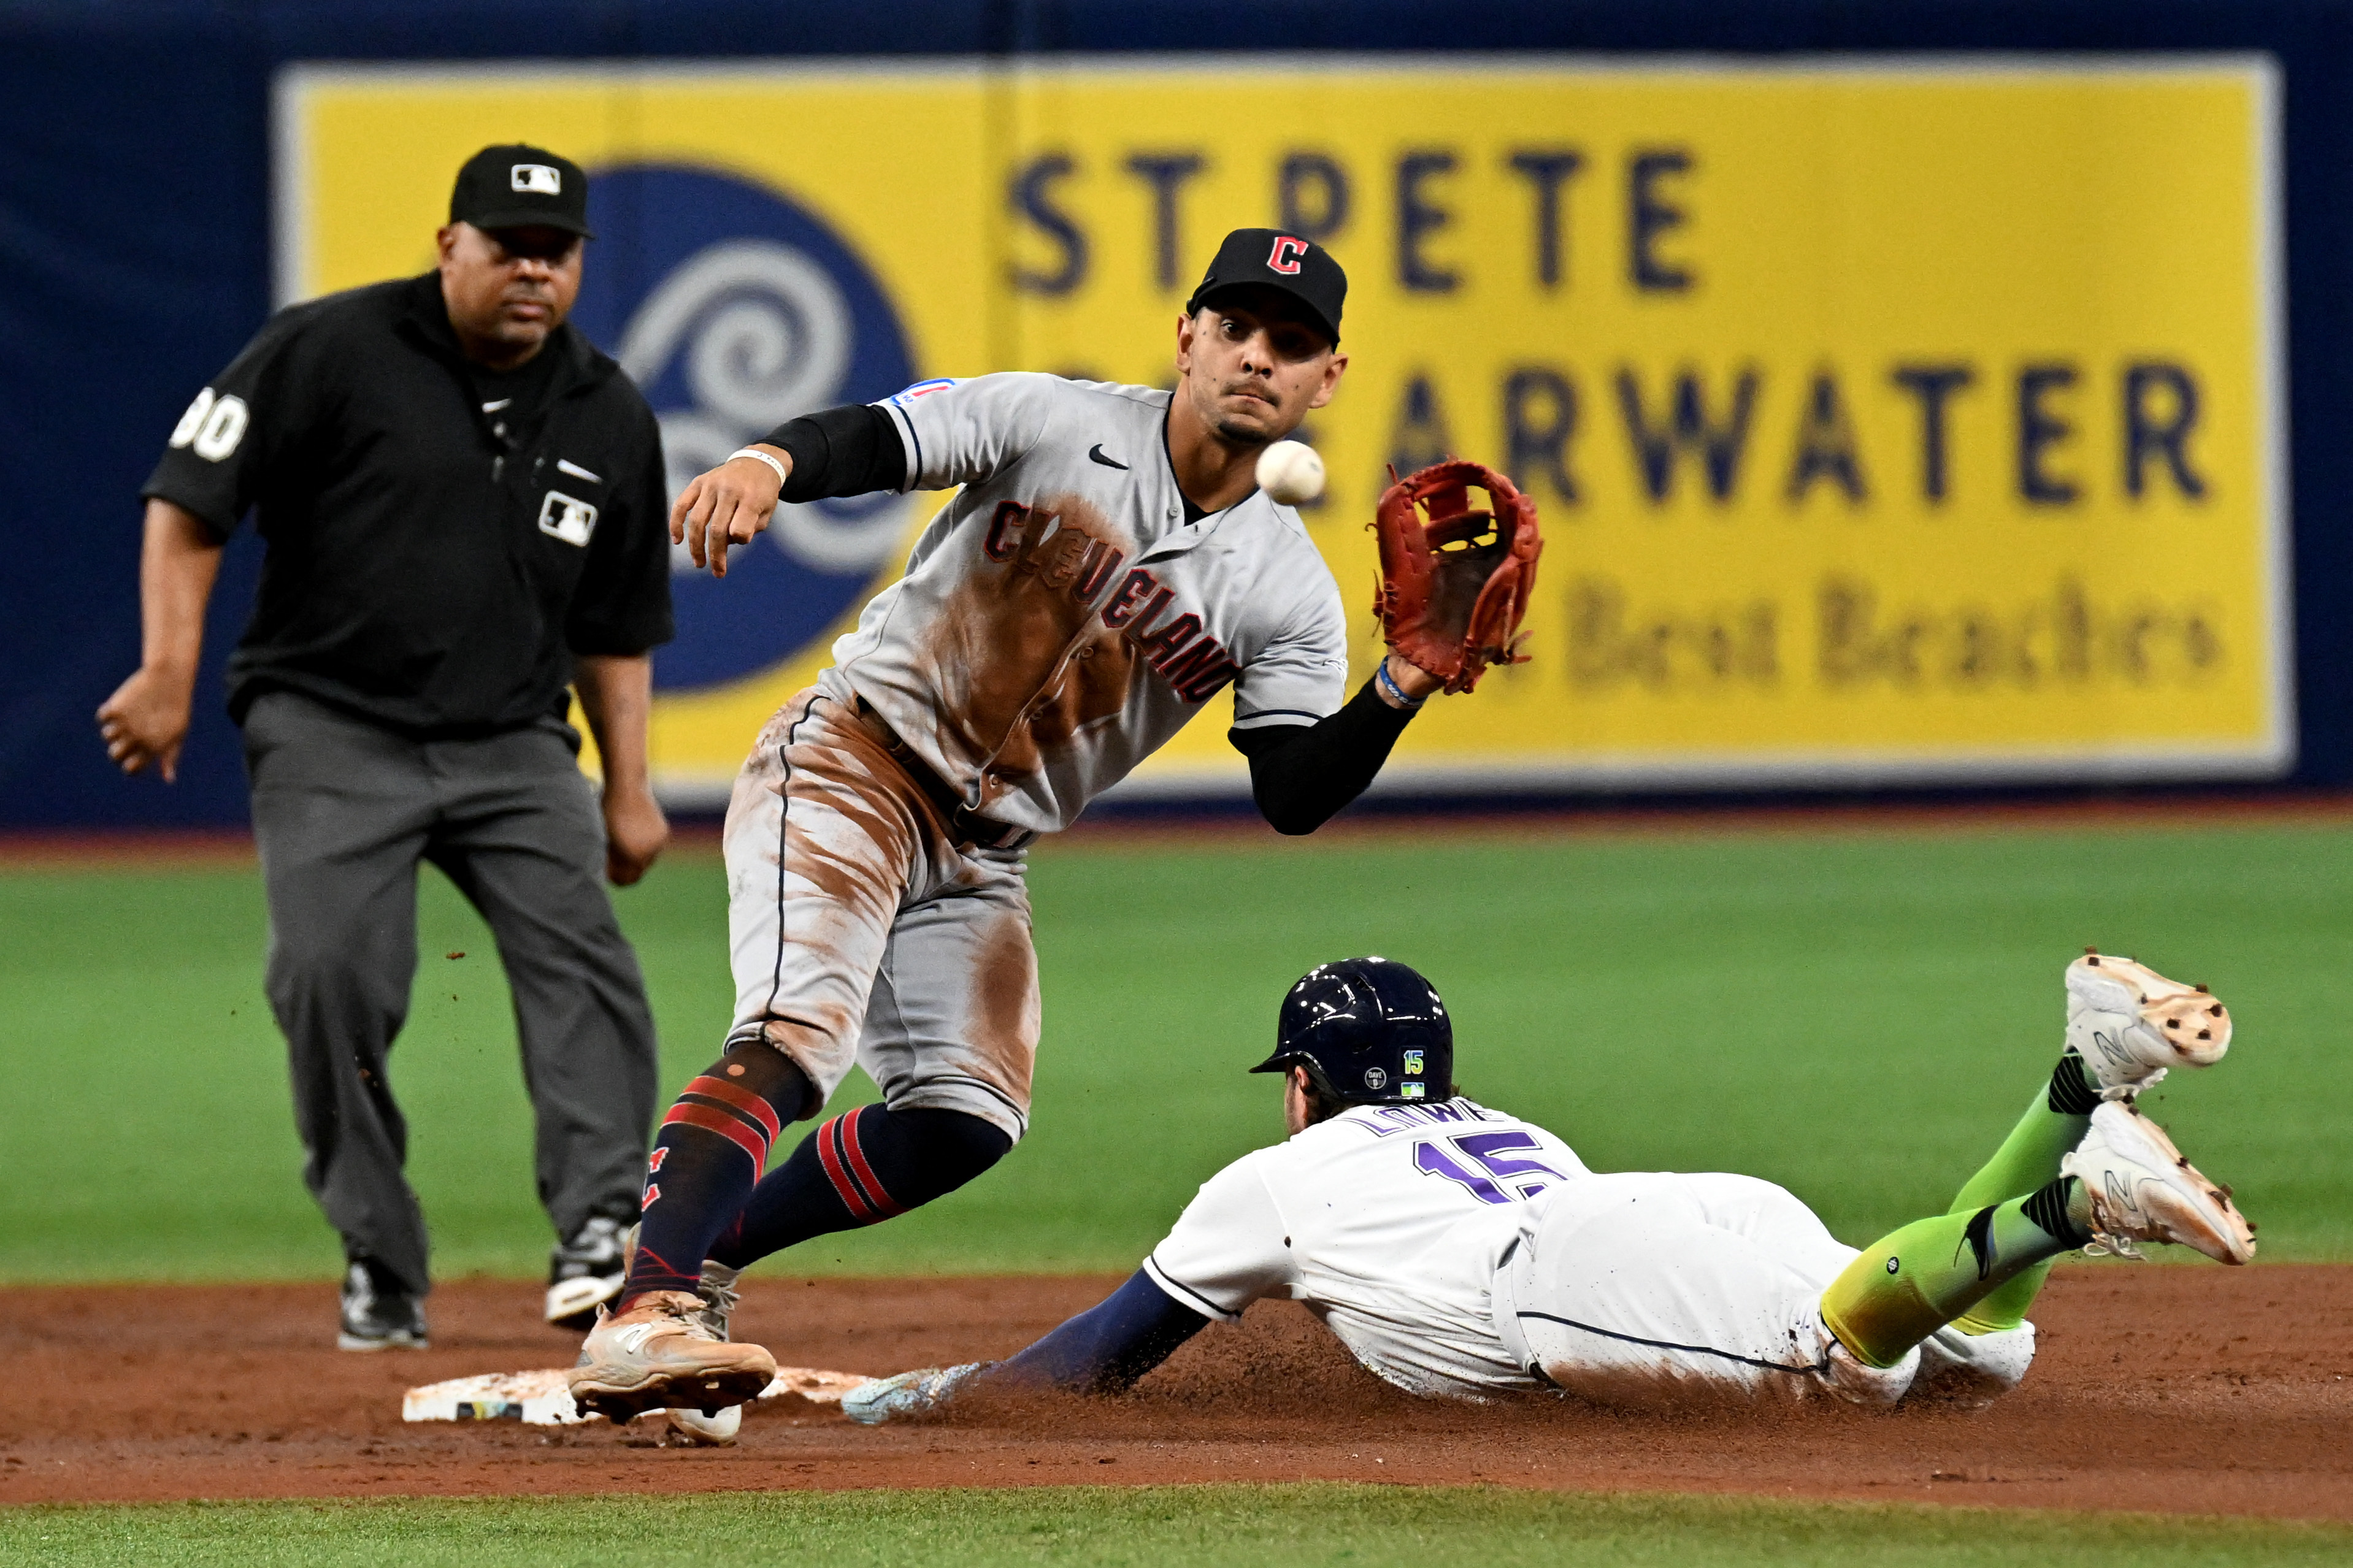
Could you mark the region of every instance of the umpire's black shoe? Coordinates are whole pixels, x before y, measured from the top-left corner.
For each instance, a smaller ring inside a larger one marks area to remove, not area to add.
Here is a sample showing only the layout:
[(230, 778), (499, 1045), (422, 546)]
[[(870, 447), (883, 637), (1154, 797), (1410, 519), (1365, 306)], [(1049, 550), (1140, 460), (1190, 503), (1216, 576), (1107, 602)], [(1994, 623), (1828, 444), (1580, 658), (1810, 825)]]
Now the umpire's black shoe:
[(342, 1287), (340, 1350), (366, 1352), (395, 1348), (423, 1350), (427, 1347), (427, 1329), (421, 1299), (410, 1294), (383, 1266), (369, 1258), (353, 1258), (350, 1263)]
[(553, 1250), (544, 1318), (551, 1325), (563, 1329), (584, 1331), (594, 1325), (598, 1308), (617, 1299), (626, 1281), (628, 1263), (625, 1222), (597, 1215), (587, 1220), (574, 1237)]

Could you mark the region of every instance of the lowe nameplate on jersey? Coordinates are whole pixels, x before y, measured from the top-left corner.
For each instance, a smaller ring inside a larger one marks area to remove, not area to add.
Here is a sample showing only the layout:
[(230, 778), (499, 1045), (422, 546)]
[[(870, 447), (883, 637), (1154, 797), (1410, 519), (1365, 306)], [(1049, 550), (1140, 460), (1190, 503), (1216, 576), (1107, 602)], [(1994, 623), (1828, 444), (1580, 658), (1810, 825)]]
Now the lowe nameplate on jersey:
[[(1549, 545), (1529, 626), (1534, 660), (1418, 719), (1378, 787), (1589, 787), (2269, 775), (2291, 762), (2274, 75), (2257, 58), (1978, 59), (1750, 64), (1492, 59), (1440, 68), (1357, 59), (1060, 61), (998, 74), (959, 67), (293, 69), (280, 85), (280, 293), (300, 298), (421, 267), (451, 169), (479, 144), (528, 135), (589, 167), (595, 242), (578, 321), (638, 377), (661, 417), (675, 482), (788, 416), (933, 378), (1016, 367), (1167, 385), (1176, 310), (1219, 235), (1269, 223), (1324, 242), (1350, 270), (1345, 384), (1303, 434), (1324, 458), (1330, 488), (1303, 516), (1350, 597), (1359, 677), (1375, 658), (1368, 516), (1385, 476), (1454, 452), (1506, 466), (1542, 508)], [(762, 719), (810, 677), (940, 500), (922, 495), (792, 508), (723, 584), (680, 577), (680, 641), (658, 657), (657, 773), (673, 796), (718, 798)], [(1125, 787), (1134, 792), (1243, 789), (1221, 697)]]

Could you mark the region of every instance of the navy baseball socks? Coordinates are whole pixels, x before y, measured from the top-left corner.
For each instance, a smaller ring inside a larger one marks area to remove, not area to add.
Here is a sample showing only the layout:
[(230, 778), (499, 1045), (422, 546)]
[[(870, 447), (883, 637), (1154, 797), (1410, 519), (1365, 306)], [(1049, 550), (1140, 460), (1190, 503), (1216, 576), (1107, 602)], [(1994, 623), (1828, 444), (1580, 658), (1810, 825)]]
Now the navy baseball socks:
[(946, 1109), (891, 1109), (869, 1103), (826, 1121), (802, 1142), (784, 1165), (760, 1181), (736, 1217), (712, 1244), (712, 1259), (735, 1268), (815, 1237), (875, 1224), (955, 1191), (997, 1163), (1013, 1145), (1008, 1134), (980, 1118)]
[(1013, 1146), (1010, 1136), (982, 1119), (954, 1110), (863, 1106), (822, 1123), (776, 1171), (762, 1175), (770, 1150), (786, 1125), (814, 1110), (815, 1088), (784, 1053), (755, 1038), (732, 1046), (718, 1062), (691, 1082), (666, 1117), (649, 1161), (637, 1248), (616, 1311), (626, 1311), (644, 1294), (658, 1291), (696, 1292), (706, 1258), (734, 1268), (815, 1237), (877, 1223), (953, 1192), (995, 1164)]
[(733, 1042), (718, 1062), (690, 1082), (666, 1116), (649, 1159), (637, 1245), (628, 1277), (615, 1308), (617, 1316), (650, 1291), (697, 1291), (703, 1262), (717, 1234), (733, 1223), (758, 1184), (770, 1150), (785, 1125), (817, 1110), (815, 1088), (792, 1060), (760, 1037)]

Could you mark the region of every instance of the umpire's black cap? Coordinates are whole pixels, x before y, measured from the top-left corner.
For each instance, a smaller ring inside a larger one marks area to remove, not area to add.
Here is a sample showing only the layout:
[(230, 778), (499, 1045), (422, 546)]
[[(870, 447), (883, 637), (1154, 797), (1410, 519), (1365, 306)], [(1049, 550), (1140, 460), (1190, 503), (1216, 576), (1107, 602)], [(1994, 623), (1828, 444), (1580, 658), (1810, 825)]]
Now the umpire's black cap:
[(1229, 233), (1184, 309), (1190, 316), (1217, 290), (1241, 285), (1260, 285), (1284, 292), (1304, 305), (1336, 349), (1347, 281), (1344, 270), (1326, 250), (1311, 241), (1276, 229), (1245, 228)]
[(450, 200), (449, 219), (486, 230), (542, 226), (594, 238), (586, 222), (586, 180), (579, 166), (552, 152), (523, 143), (489, 146), (470, 157), (458, 174)]
[(1390, 1104), (1448, 1099), (1453, 1093), (1451, 1023), (1437, 991), (1422, 975), (1401, 963), (1368, 956), (1320, 965), (1298, 981), (1286, 995), (1280, 1013), (1276, 1052), (1250, 1071), (1268, 1073), (1302, 1066), (1322, 1096), (1344, 1103)]

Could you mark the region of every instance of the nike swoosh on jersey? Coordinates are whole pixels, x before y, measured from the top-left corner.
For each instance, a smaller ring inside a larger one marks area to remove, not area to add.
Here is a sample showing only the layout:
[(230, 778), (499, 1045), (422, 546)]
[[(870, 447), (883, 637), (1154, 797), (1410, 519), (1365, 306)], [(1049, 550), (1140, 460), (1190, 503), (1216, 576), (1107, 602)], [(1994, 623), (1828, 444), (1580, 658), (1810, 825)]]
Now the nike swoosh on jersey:
[(1129, 470), (1129, 465), (1118, 461), (1105, 455), (1101, 443), (1097, 443), (1090, 448), (1088, 455), (1091, 460), (1100, 465), (1125, 471)]

